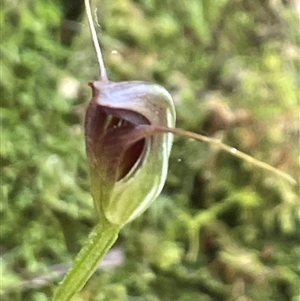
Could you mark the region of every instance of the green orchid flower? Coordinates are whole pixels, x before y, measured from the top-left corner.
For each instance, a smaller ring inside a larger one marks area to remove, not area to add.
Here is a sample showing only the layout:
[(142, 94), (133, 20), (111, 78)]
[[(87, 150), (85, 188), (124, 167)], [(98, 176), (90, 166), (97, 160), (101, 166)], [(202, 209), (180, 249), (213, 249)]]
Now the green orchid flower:
[(168, 162), (173, 139), (171, 134), (155, 134), (155, 127), (175, 127), (175, 110), (171, 95), (162, 87), (158, 85), (144, 82), (123, 82), (97, 81), (90, 84), (93, 92), (93, 97), (88, 107), (85, 120), (85, 130), (87, 154), (90, 168), (91, 190), (95, 205), (102, 218), (107, 219), (111, 224), (123, 225), (137, 217), (145, 211), (161, 192), (167, 176)]

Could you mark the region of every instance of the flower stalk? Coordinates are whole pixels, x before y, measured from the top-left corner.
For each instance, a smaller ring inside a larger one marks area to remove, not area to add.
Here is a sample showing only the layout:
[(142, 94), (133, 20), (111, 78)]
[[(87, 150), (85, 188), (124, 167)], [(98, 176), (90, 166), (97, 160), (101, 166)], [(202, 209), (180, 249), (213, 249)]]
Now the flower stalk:
[(89, 279), (95, 271), (99, 262), (109, 250), (116, 240), (121, 227), (112, 224), (106, 221), (99, 223), (92, 231), (87, 242), (77, 256), (73, 264), (71, 269), (65, 277), (55, 293), (52, 301), (67, 301), (71, 299), (75, 294), (79, 293)]

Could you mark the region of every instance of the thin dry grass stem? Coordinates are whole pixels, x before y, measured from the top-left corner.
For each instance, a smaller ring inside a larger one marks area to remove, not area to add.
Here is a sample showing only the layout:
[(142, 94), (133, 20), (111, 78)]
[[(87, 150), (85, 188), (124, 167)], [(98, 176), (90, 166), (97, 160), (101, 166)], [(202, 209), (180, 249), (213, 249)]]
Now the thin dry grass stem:
[(201, 135), (196, 133), (177, 128), (171, 128), (157, 127), (157, 130), (161, 132), (167, 132), (172, 133), (176, 135), (182, 135), (193, 139), (202, 141), (212, 145), (216, 145), (219, 148), (229, 153), (234, 156), (243, 160), (250, 164), (271, 172), (285, 179), (295, 186), (297, 182), (293, 177), (286, 173), (270, 165), (240, 151), (235, 148), (225, 144), (220, 141), (220, 140)]
[(96, 53), (99, 66), (100, 70), (100, 75), (99, 73), (100, 80), (104, 81), (108, 81), (107, 74), (103, 58), (102, 53), (95, 28), (93, 21), (91, 10), (91, 8), (89, 0), (85, 0), (85, 4), (86, 12), (88, 20), (89, 26), (91, 33)]

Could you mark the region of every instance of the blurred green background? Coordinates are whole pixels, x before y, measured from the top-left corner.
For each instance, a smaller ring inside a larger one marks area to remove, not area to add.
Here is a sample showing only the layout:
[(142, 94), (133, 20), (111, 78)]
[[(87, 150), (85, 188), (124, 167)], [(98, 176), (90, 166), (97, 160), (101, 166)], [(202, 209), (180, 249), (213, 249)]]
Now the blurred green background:
[[(61, 277), (57, 277), (57, 264), (69, 262), (73, 259), (97, 221), (90, 194), (82, 124), (86, 106), (91, 96), (87, 83), (98, 78), (98, 67), (81, 1), (35, 0), (4, 0), (1, 5), (1, 76), (0, 80), (1, 104), (1, 299), (7, 301), (48, 301)], [(159, 83), (169, 90), (174, 98), (178, 117), (177, 127), (222, 139), (227, 143), (290, 174), (299, 181), (299, 45), (299, 5), (297, 1), (227, 0), (97, 0), (98, 31), (110, 80), (145, 80)], [(176, 136), (170, 162), (169, 176), (162, 194), (145, 214), (123, 229), (115, 247), (124, 253), (124, 262), (112, 268), (98, 270), (74, 301), (190, 301), (299, 301), (300, 259), (300, 228), (299, 185), (293, 186), (281, 178), (259, 169), (205, 144)], [(33, 283), (32, 279), (45, 280)]]

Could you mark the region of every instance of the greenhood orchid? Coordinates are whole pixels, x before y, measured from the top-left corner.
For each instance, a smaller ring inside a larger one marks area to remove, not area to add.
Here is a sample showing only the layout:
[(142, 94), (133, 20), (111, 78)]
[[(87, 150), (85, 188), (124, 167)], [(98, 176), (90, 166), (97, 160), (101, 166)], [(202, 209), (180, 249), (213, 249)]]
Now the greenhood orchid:
[(91, 83), (93, 97), (88, 107), (85, 120), (85, 130), (87, 154), (90, 168), (91, 190), (95, 205), (102, 218), (106, 219), (113, 224), (122, 225), (134, 219), (146, 210), (162, 190), (167, 174), (169, 157), (172, 144), (172, 134), (155, 134), (155, 127), (175, 127), (175, 110), (171, 95), (160, 85), (137, 81), (117, 83), (104, 80)]
[(171, 95), (160, 85), (138, 81), (122, 82), (112, 82), (108, 80), (101, 52), (92, 19), (89, 0), (85, 0), (87, 14), (100, 69), (100, 76), (98, 81), (90, 83), (92, 90), (92, 98), (87, 109), (85, 119), (85, 139), (91, 182), (91, 191), (96, 209), (100, 216), (100, 221), (93, 230), (87, 242), (77, 256), (71, 269), (55, 293), (53, 301), (67, 301), (80, 291), (96, 269), (98, 263), (108, 251), (116, 240), (122, 227), (143, 213), (157, 197), (161, 191), (166, 179), (168, 167), (168, 162), (173, 140), (172, 134), (160, 129), (166, 129), (175, 127), (175, 109)]

